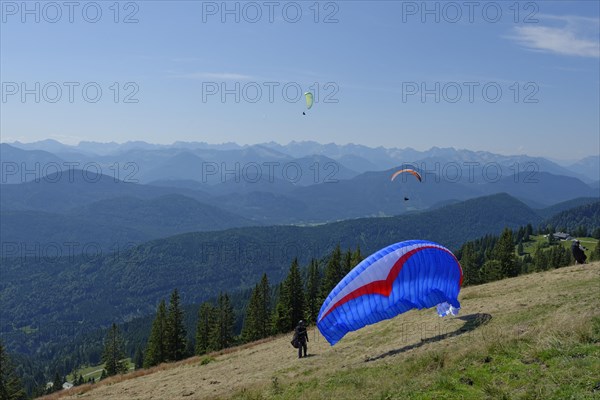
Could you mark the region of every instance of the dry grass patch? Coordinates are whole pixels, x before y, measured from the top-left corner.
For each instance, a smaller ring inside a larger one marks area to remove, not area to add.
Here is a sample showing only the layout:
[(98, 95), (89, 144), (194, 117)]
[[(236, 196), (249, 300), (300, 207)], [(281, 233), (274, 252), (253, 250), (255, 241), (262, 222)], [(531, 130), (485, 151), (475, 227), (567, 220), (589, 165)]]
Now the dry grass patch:
[[(333, 348), (313, 329), (309, 330), (309, 357), (299, 360), (286, 335), (210, 355), (215, 361), (201, 366), (202, 359), (197, 357), (177, 364), (168, 364), (136, 376), (129, 374), (120, 379), (99, 384), (78, 395), (69, 390), (69, 399), (201, 399), (224, 398), (247, 399), (329, 399), (333, 398), (372, 399), (466, 398), (475, 399), (504, 397), (530, 399), (594, 398), (593, 387), (600, 378), (589, 371), (600, 371), (600, 298), (596, 289), (600, 287), (600, 264), (596, 263), (529, 275), (464, 289), (461, 294), (462, 309), (460, 317), (439, 319), (433, 310), (413, 311), (349, 334)], [(476, 320), (483, 315), (492, 317), (481, 323)]]

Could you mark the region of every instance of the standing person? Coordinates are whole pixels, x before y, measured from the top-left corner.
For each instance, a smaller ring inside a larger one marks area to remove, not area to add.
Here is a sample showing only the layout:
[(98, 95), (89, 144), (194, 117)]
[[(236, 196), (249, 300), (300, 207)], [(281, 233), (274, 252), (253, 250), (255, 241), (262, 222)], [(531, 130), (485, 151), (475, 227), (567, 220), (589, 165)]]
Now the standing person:
[(573, 256), (578, 264), (584, 264), (587, 258), (584, 251), (585, 249), (580, 245), (580, 241), (578, 240), (574, 240), (571, 247), (572, 252)]
[(298, 344), (298, 357), (302, 359), (302, 352), (306, 358), (307, 354), (307, 348), (308, 336), (305, 323), (301, 319), (295, 329), (295, 338)]

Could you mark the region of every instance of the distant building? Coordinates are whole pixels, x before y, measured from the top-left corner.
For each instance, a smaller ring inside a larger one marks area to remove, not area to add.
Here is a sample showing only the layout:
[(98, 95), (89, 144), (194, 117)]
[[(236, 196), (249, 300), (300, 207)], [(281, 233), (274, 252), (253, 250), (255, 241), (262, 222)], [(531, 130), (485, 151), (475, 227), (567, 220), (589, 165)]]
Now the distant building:
[(557, 232), (553, 234), (553, 237), (558, 240), (571, 240), (573, 239), (572, 236), (567, 233), (561, 232)]
[[(62, 386), (62, 389), (71, 389), (75, 385), (69, 382), (64, 382)], [(53, 387), (53, 382), (47, 382), (46, 387), (46, 389), (49, 389)]]

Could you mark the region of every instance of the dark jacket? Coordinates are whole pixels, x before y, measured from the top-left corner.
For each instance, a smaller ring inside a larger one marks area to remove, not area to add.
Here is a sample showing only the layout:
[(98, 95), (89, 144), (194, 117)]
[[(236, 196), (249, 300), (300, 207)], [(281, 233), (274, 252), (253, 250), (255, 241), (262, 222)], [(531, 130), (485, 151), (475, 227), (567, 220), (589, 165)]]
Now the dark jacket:
[(304, 325), (298, 325), (295, 329), (295, 337), (298, 342), (303, 344), (307, 342), (308, 342), (308, 336), (306, 328)]
[(584, 263), (587, 258), (587, 257), (584, 252), (580, 245), (576, 243), (572, 243), (571, 249), (572, 251), (573, 256), (578, 263)]

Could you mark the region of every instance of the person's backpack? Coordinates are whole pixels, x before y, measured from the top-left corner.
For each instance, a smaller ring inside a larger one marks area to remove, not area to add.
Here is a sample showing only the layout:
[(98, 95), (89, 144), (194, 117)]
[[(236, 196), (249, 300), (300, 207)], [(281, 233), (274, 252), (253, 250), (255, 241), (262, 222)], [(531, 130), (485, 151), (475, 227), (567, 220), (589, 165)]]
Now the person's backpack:
[(295, 332), (294, 335), (291, 341), (291, 343), (294, 348), (298, 348), (300, 347), (300, 343), (299, 343), (297, 334)]

